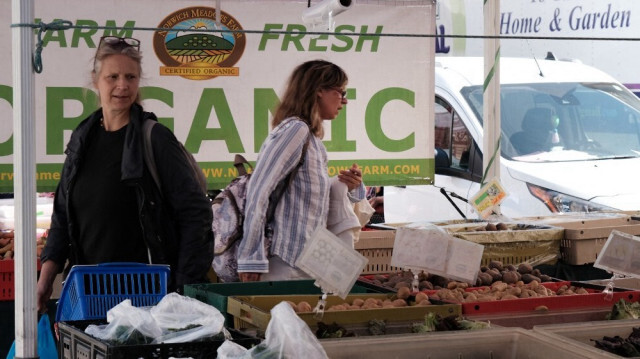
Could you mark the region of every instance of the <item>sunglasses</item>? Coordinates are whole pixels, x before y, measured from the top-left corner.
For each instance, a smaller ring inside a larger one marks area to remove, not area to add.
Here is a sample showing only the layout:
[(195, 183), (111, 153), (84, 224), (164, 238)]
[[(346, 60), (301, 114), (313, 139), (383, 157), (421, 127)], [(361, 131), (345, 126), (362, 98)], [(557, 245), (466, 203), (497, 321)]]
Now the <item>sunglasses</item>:
[(127, 37), (107, 36), (102, 36), (100, 40), (98, 47), (99, 48), (106, 45), (114, 48), (119, 47), (132, 47), (139, 51), (140, 51), (140, 41), (137, 39)]

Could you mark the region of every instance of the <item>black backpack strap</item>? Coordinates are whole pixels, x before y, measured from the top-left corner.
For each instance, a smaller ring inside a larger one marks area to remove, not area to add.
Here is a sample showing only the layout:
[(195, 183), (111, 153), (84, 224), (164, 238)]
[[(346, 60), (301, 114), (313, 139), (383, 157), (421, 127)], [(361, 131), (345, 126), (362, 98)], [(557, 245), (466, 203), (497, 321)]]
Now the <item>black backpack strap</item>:
[(245, 164), (249, 166), (252, 170), (253, 172), (253, 168), (251, 165), (242, 155), (238, 154), (236, 154), (234, 160), (234, 165), (236, 168), (238, 172), (238, 176), (243, 176), (247, 174), (246, 167), (245, 169)]
[(159, 177), (154, 156), (151, 135), (152, 130), (157, 121), (147, 119), (143, 121), (143, 128), (144, 156), (145, 162), (150, 173), (160, 193), (162, 194), (160, 177)]

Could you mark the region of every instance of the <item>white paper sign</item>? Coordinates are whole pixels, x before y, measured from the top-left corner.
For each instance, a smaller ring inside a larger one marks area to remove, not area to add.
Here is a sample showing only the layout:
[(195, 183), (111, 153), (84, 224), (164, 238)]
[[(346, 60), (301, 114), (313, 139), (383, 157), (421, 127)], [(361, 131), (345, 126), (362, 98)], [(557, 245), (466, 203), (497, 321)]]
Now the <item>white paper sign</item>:
[(325, 228), (318, 228), (314, 232), (304, 248), (295, 265), (316, 280), (316, 284), (320, 286), (325, 292), (335, 294), (345, 299), (348, 294), (367, 263), (368, 259), (346, 244), (336, 236)]
[(414, 228), (402, 227), (397, 230), (394, 245), (390, 266), (405, 268), (412, 268), (421, 269), (428, 268), (433, 271), (438, 271), (443, 273), (446, 271), (447, 251), (449, 243), (449, 236), (434, 226), (430, 226), (433, 228)]
[(460, 239), (452, 236), (449, 245), (447, 263), (446, 276), (471, 283), (475, 283), (477, 278), (478, 272), (482, 258), (484, 246), (473, 242)]
[(390, 265), (403, 268), (422, 270), (453, 279), (471, 283), (475, 283), (482, 258), (484, 246), (468, 241), (454, 237), (434, 225), (423, 225), (419, 227), (401, 227), (396, 230), (396, 236)]
[(640, 237), (635, 236), (613, 229), (594, 263), (594, 267), (606, 270), (618, 274), (623, 274), (629, 276), (640, 277)]

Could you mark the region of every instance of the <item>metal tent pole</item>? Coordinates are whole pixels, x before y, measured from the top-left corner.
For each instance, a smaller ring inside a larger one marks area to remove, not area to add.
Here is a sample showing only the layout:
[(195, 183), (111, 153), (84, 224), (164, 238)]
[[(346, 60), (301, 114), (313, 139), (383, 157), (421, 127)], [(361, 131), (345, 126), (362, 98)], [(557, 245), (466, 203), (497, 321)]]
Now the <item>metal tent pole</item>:
[[(36, 261), (36, 197), (35, 134), (34, 73), (32, 69), (32, 53), (34, 42), (34, 34), (30, 27), (13, 27), (12, 32), (13, 107), (14, 165), (15, 237), (14, 275), (15, 289), (15, 358), (38, 358), (37, 345), (36, 278), (37, 274)], [(34, 17), (33, 0), (12, 0), (12, 23), (33, 23)]]

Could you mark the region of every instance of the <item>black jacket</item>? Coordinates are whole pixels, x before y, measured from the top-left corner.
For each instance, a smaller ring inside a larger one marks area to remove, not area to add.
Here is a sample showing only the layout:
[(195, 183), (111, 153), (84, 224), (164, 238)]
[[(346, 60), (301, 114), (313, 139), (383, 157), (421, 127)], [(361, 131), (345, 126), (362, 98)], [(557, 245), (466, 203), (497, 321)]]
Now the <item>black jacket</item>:
[[(121, 169), (121, 182), (135, 187), (140, 221), (144, 238), (154, 264), (169, 264), (171, 268), (171, 289), (192, 283), (200, 283), (206, 280), (206, 274), (211, 266), (213, 255), (212, 211), (209, 198), (203, 192), (180, 148), (179, 142), (167, 127), (160, 125), (154, 126), (151, 137), (156, 164), (163, 188), (161, 195), (144, 163), (142, 125), (144, 120), (157, 120), (153, 113), (144, 112), (140, 105), (132, 105), (129, 125), (126, 130)], [(75, 235), (73, 217), (69, 212), (69, 197), (78, 168), (82, 163), (86, 140), (90, 132), (98, 127), (103, 111), (99, 109), (79, 124), (72, 134), (65, 152), (66, 156), (60, 180), (55, 194), (52, 220), (46, 244), (41, 256), (41, 262), (52, 260), (61, 266), (69, 259), (69, 264), (96, 264), (83, 262), (75, 248), (82, 245), (81, 240)]]

